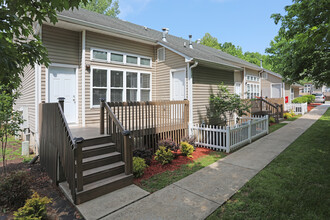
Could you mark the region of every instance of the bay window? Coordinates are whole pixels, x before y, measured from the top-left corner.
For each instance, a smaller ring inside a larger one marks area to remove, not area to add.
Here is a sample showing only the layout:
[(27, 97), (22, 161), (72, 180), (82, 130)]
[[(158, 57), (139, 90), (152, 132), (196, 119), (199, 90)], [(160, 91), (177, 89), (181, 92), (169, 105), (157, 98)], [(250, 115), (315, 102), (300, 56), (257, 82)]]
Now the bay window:
[(91, 98), (92, 100), (91, 107), (95, 106), (99, 106), (100, 102), (100, 98), (104, 98), (108, 101), (113, 102), (124, 102), (147, 101), (151, 101), (151, 73), (129, 70), (119, 70), (111, 68), (102, 68), (92, 67), (91, 70), (92, 83), (91, 88)]

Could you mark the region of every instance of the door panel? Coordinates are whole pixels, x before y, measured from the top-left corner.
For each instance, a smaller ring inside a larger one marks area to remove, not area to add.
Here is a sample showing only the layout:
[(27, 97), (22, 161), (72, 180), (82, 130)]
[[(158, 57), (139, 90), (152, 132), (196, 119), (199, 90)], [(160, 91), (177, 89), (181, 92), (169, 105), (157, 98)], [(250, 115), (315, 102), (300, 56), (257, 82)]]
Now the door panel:
[(75, 68), (53, 67), (49, 67), (49, 102), (58, 102), (58, 97), (65, 97), (64, 106), (64, 112), (66, 119), (68, 123), (76, 123), (76, 116), (77, 118), (76, 110), (77, 106), (76, 105), (76, 72)]
[(185, 98), (185, 77), (186, 73), (183, 69), (182, 71), (173, 72), (172, 75), (172, 100), (184, 100)]

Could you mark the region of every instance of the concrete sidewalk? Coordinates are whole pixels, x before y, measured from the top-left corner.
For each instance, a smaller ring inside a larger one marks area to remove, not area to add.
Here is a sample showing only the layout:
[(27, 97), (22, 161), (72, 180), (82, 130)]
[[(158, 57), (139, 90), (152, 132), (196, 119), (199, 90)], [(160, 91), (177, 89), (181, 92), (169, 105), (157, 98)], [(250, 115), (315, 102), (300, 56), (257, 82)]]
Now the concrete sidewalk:
[(275, 158), (321, 117), (330, 105), (323, 105), (312, 110), (311, 112), (292, 122), (280, 129), (244, 147), (238, 151), (185, 178), (166, 187), (107, 216), (101, 219), (203, 219), (207, 217), (227, 200), (243, 186), (247, 182)]

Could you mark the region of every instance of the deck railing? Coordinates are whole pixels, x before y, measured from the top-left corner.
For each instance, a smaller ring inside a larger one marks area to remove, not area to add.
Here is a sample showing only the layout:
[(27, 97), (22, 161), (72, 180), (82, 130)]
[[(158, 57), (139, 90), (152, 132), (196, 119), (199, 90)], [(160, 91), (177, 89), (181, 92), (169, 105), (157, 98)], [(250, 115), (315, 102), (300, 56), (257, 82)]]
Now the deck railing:
[(45, 167), (46, 171), (54, 183), (58, 184), (60, 182), (66, 180), (70, 188), (73, 201), (76, 199), (76, 192), (81, 191), (83, 187), (82, 178), (82, 149), (77, 146), (77, 142), (73, 137), (67, 123), (64, 113), (64, 98), (59, 99), (59, 103), (42, 103), (39, 105), (40, 137), (40, 157), (41, 165)]
[[(156, 151), (158, 140), (170, 138), (177, 143), (179, 143), (183, 137), (188, 136), (189, 108), (189, 101), (184, 100), (182, 101), (161, 101), (139, 102), (116, 102), (106, 103), (111, 109), (113, 113), (123, 126), (123, 129), (130, 131), (134, 149), (152, 149)], [(101, 111), (101, 133), (104, 126), (108, 134), (111, 134), (113, 128), (108, 118), (102, 119), (102, 108)], [(106, 126), (103, 124), (106, 120)]]
[(278, 123), (280, 118), (283, 118), (283, 105), (281, 104), (276, 104), (269, 102), (266, 100), (262, 98), (257, 98), (259, 99), (255, 99), (251, 100), (252, 107), (251, 108), (251, 114), (254, 115), (267, 115), (275, 118), (276, 123)]

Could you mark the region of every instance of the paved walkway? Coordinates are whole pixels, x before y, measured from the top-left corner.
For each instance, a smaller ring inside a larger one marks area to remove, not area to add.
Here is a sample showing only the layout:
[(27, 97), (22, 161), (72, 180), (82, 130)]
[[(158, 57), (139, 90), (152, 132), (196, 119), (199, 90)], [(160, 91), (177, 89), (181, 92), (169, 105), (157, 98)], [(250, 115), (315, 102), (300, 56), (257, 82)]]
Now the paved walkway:
[(330, 105), (314, 108), (311, 112), (292, 122), (280, 129), (244, 147), (238, 151), (185, 178), (162, 189), (106, 216), (101, 219), (142, 219), (146, 220), (151, 219), (203, 219), (207, 217), (227, 200), (243, 186), (247, 182), (275, 158), (323, 115)]

